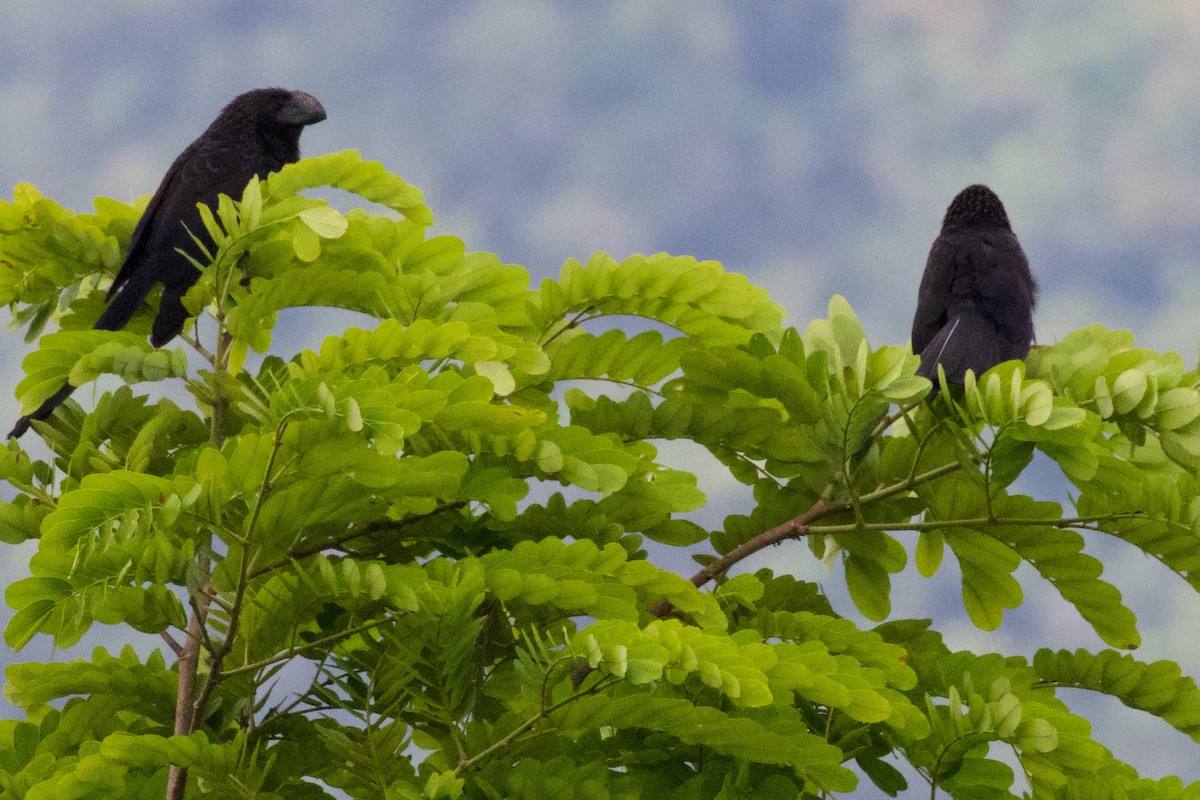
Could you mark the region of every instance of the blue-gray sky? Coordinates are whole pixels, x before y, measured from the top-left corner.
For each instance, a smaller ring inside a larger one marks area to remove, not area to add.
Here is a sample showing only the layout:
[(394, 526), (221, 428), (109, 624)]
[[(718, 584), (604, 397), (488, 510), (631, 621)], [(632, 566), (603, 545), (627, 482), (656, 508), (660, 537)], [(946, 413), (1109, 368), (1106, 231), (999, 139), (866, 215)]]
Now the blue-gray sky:
[[(768, 287), (798, 328), (823, 310), (833, 292), (849, 298), (875, 345), (907, 340), (919, 275), (947, 202), (967, 183), (988, 182), (1001, 196), (1043, 288), (1036, 320), (1040, 341), (1051, 342), (1090, 322), (1132, 328), (1143, 346), (1179, 350), (1194, 365), (1200, 318), (1200, 7), (1188, 0), (1077, 0), (1057, 3), (908, 0), (869, 2), (596, 2), (546, 0), (382, 2), (115, 0), (94, 3), (0, 0), (0, 190), (26, 180), (65, 205), (86, 211), (97, 194), (127, 200), (152, 191), (174, 156), (240, 91), (268, 84), (308, 90), (324, 102), (329, 120), (306, 131), (301, 146), (308, 155), (355, 147), (423, 188), (438, 231), (528, 267), (536, 279), (556, 273), (565, 259), (603, 249), (617, 256), (663, 250), (717, 260)], [(964, 621), (951, 577), (904, 580), (896, 613), (946, 618), (957, 646), (1027, 653), (1037, 643), (1100, 647), (1076, 614), (1032, 580), (1029, 604), (995, 635), (978, 634)], [(1142, 620), (1146, 642), (1141, 657), (1179, 659), (1191, 675), (1200, 674), (1199, 607), (1194, 593), (1153, 563), (1106, 544), (1105, 555), (1122, 555), (1117, 581)], [(1104, 742), (1152, 775), (1176, 771), (1200, 779), (1191, 745), (1158, 721), (1098, 704), (1091, 716), (1112, 731)], [(24, 348), (14, 333), (0, 354), (5, 386), (15, 385)], [(316, 342), (289, 316), (277, 341), (285, 351)], [(719, 520), (738, 499), (714, 482), (711, 520)], [(11, 391), (0, 392), (0, 417), (16, 416)]]

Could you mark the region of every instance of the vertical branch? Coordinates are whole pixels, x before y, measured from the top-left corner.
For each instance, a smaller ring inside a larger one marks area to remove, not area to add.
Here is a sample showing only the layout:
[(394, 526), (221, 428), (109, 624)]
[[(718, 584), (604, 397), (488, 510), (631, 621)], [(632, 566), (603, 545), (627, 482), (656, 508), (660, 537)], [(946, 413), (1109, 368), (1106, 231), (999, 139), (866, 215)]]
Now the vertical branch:
[(224, 422), (225, 412), (228, 402), (222, 392), (220, 379), (228, 373), (232, 339), (226, 324), (226, 301), (228, 297), (229, 280), (233, 272), (231, 267), (228, 276), (222, 275), (223, 257), (224, 253), (219, 253), (214, 268), (216, 275), (215, 282), (216, 288), (213, 314), (216, 325), (216, 338), (214, 360), (214, 376), (211, 438), (214, 444), (220, 447), (224, 439)]
[[(205, 628), (210, 602), (211, 561), (207, 555), (201, 555), (197, 565), (199, 574), (197, 587), (191, 597), (191, 607), (186, 636), (177, 664), (178, 683), (173, 733), (178, 736), (185, 736), (195, 730), (200, 713), (207, 702), (207, 694), (198, 698), (196, 689), (201, 649), (205, 638)], [(194, 332), (193, 346), (212, 366), (214, 374), (212, 412), (210, 423), (210, 439), (219, 448), (223, 441), (225, 399), (222, 394), (220, 375), (228, 371), (231, 338), (226, 328), (222, 292), (218, 291), (215, 316), (217, 325), (215, 349), (211, 354), (200, 345), (198, 330)], [(165, 796), (167, 800), (185, 800), (188, 769), (170, 765)], [(219, 271), (220, 259), (219, 254), (216, 267)]]
[(214, 375), (211, 426), (211, 440), (219, 448), (224, 442), (224, 425), (225, 411), (228, 405), (228, 400), (224, 395), (219, 376), (228, 372), (228, 367), (232, 338), (224, 325), (223, 312), (217, 312), (221, 315), (218, 321), (217, 342)]
[[(230, 624), (224, 640), (216, 647), (210, 647), (212, 661), (209, 677), (202, 689), (197, 693), (196, 686), (201, 648), (210, 600), (205, 593), (207, 586), (199, 592), (199, 598), (193, 598), (193, 609), (188, 628), (188, 636), (178, 663), (179, 675), (174, 734), (187, 735), (196, 730), (215, 689), (223, 679), (222, 664), (232, 649), (236, 638), (246, 591), (252, 576), (250, 565), (250, 541), (263, 505), (271, 490), (272, 475), (287, 427), (287, 422), (281, 422), (277, 427), (273, 450), (268, 460), (256, 505), (248, 522), (242, 546), (242, 558), (237, 589), (230, 611)], [(165, 800), (184, 800), (187, 780), (187, 769), (172, 765), (169, 770)], [(206, 583), (209, 575), (209, 565), (206, 557), (201, 565)]]
[[(190, 616), (186, 636), (178, 662), (178, 683), (173, 734), (179, 736), (184, 736), (191, 732), (194, 722), (194, 712), (193, 699), (198, 671), (203, 626), (206, 620), (207, 610), (207, 601), (203, 604), (198, 602), (193, 604), (193, 609)], [(187, 781), (187, 769), (174, 765), (170, 765), (165, 800), (183, 800)]]
[(287, 421), (282, 421), (277, 427), (271, 454), (268, 460), (254, 509), (247, 523), (245, 535), (242, 541), (242, 552), (238, 582), (233, 602), (229, 610), (229, 625), (224, 639), (212, 652), (212, 662), (208, 679), (192, 704), (193, 728), (196, 720), (201, 718), (214, 690), (223, 680), (225, 676), (222, 672), (223, 662), (232, 650), (238, 633), (240, 613), (244, 606), (245, 594), (252, 576), (251, 565), (251, 544), (255, 527), (263, 506), (272, 489), (272, 475), (287, 427)]

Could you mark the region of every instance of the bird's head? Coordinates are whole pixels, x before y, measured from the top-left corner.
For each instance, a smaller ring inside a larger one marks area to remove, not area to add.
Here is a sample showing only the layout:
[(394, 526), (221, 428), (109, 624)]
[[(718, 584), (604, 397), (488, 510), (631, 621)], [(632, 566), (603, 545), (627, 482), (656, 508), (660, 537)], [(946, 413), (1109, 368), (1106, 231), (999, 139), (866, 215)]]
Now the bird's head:
[(250, 120), (263, 133), (292, 131), (297, 137), (301, 128), (327, 119), (325, 109), (315, 97), (303, 91), (294, 91), (278, 88), (265, 88), (246, 92), (233, 99), (221, 113), (217, 120)]
[(1001, 227), (1011, 231), (1011, 226), (1002, 202), (990, 188), (981, 184), (974, 184), (964, 189), (953, 199), (946, 212), (942, 227), (961, 226), (981, 227), (986, 226)]

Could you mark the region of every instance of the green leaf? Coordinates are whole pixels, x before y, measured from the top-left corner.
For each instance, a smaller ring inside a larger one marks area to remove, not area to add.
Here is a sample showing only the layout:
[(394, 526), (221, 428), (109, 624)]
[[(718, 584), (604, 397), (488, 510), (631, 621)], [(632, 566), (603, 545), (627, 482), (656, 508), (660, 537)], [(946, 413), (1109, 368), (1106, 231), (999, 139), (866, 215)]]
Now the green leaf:
[(1006, 488), (1022, 473), (1032, 460), (1034, 451), (1034, 442), (1022, 441), (1001, 435), (995, 441), (989, 455), (989, 471), (992, 485), (1000, 489)]
[(696, 346), (688, 337), (679, 337), (665, 341), (658, 331), (646, 331), (628, 339), (623, 331), (612, 330), (596, 336), (577, 330), (570, 335), (561, 336), (544, 346), (552, 364), (544, 379), (553, 381), (587, 378), (629, 382), (652, 387), (677, 370), (682, 354)]
[(673, 326), (696, 341), (710, 345), (734, 345), (746, 342), (757, 332), (778, 338), (782, 310), (758, 287), (752, 286), (743, 275), (727, 272), (716, 262), (659, 253), (651, 256), (635, 255), (619, 263), (604, 253), (596, 253), (585, 265), (572, 259), (565, 263), (558, 282), (545, 280), (536, 301), (536, 316), (544, 321), (545, 330), (563, 327), (566, 314), (591, 308), (603, 314), (628, 314), (642, 316)]
[(856, 606), (869, 620), (881, 621), (890, 614), (890, 580), (886, 571), (878, 562), (869, 560), (852, 555), (844, 561), (846, 573), (847, 587)]
[[(1042, 576), (1051, 582), (1065, 600), (1072, 603), (1106, 643), (1127, 648), (1136, 648), (1141, 642), (1134, 615), (1122, 602), (1121, 594), (1114, 586), (1100, 579), (1102, 563), (1084, 552), (1084, 538), (1075, 532), (1054, 526), (998, 526), (993, 534), (1035, 567)], [(1012, 496), (995, 501), (993, 507), (996, 513), (1017, 518), (1044, 518), (1051, 522), (1061, 515), (1061, 509), (1054, 503), (1039, 503), (1022, 496)]]
[(933, 576), (939, 568), (945, 551), (945, 535), (939, 531), (923, 531), (919, 534), (915, 557), (917, 568), (921, 575), (928, 578)]
[(385, 169), (381, 163), (374, 161), (364, 161), (356, 151), (348, 150), (305, 159), (285, 166), (267, 179), (264, 194), (275, 202), (305, 189), (327, 186), (343, 189), (366, 199), (386, 206), (423, 225), (432, 224), (432, 216), (428, 208), (423, 204), (421, 191)]
[(608, 726), (620, 729), (637, 728), (665, 733), (686, 744), (703, 745), (718, 753), (753, 760), (760, 763), (788, 765), (813, 782), (832, 791), (853, 791), (857, 782), (852, 772), (839, 766), (840, 752), (817, 736), (802, 732), (776, 733), (748, 718), (730, 716), (715, 709), (694, 705), (688, 700), (631, 695), (617, 698), (598, 696), (585, 698), (566, 707), (554, 717), (554, 723), (560, 730), (595, 730)]
[(4, 638), (7, 645), (15, 652), (21, 650), (38, 633), (42, 631), (55, 611), (56, 605), (53, 600), (40, 600), (28, 604), (20, 610), (13, 614), (5, 630)]
[(1152, 713), (1200, 744), (1200, 690), (1193, 679), (1182, 675), (1178, 665), (1170, 661), (1140, 662), (1129, 655), (1110, 650), (1091, 653), (1081, 649), (1074, 651), (1041, 649), (1034, 657), (1033, 666), (1041, 678), (1057, 687), (1086, 689), (1111, 695), (1129, 707)]
[(128, 383), (163, 380), (168, 377), (183, 377), (186, 373), (186, 358), (164, 351), (155, 351), (141, 335), (125, 332), (91, 331), (82, 332), (66, 331), (45, 335), (40, 348), (25, 358), (24, 365), (26, 376), (15, 388), (24, 413), (31, 412), (66, 383), (79, 386), (104, 374), (117, 374)]
[(1112, 386), (1111, 394), (1115, 412), (1119, 414), (1129, 413), (1141, 402), (1147, 391), (1147, 376), (1138, 369), (1129, 369), (1119, 375)]
[(310, 229), (320, 237), (326, 239), (333, 239), (339, 237), (346, 232), (348, 225), (345, 217), (335, 209), (329, 206), (317, 206), (301, 211), (298, 215), (299, 219)]
[(1177, 387), (1160, 394), (1157, 405), (1157, 421), (1160, 428), (1166, 431), (1182, 428), (1200, 417), (1200, 394), (1193, 389)]
[(950, 528), (945, 531), (946, 541), (958, 559), (962, 573), (962, 590), (964, 605), (974, 624), (984, 630), (993, 630), (1001, 624), (1004, 609), (1017, 607), (1023, 599), (1022, 589), (1010, 573), (1019, 565), (1019, 556), (1006, 546), (988, 535), (967, 528)]

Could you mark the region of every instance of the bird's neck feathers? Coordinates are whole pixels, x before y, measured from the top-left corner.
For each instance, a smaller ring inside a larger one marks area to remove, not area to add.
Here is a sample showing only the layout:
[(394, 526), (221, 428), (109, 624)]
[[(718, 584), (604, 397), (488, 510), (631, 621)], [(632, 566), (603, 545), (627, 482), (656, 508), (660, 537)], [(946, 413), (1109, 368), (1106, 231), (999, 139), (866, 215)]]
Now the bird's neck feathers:
[(283, 125), (275, 124), (261, 126), (259, 130), (259, 136), (265, 150), (276, 163), (271, 170), (276, 170), (286, 164), (298, 161), (300, 156), (299, 141), (303, 126), (295, 125)]

